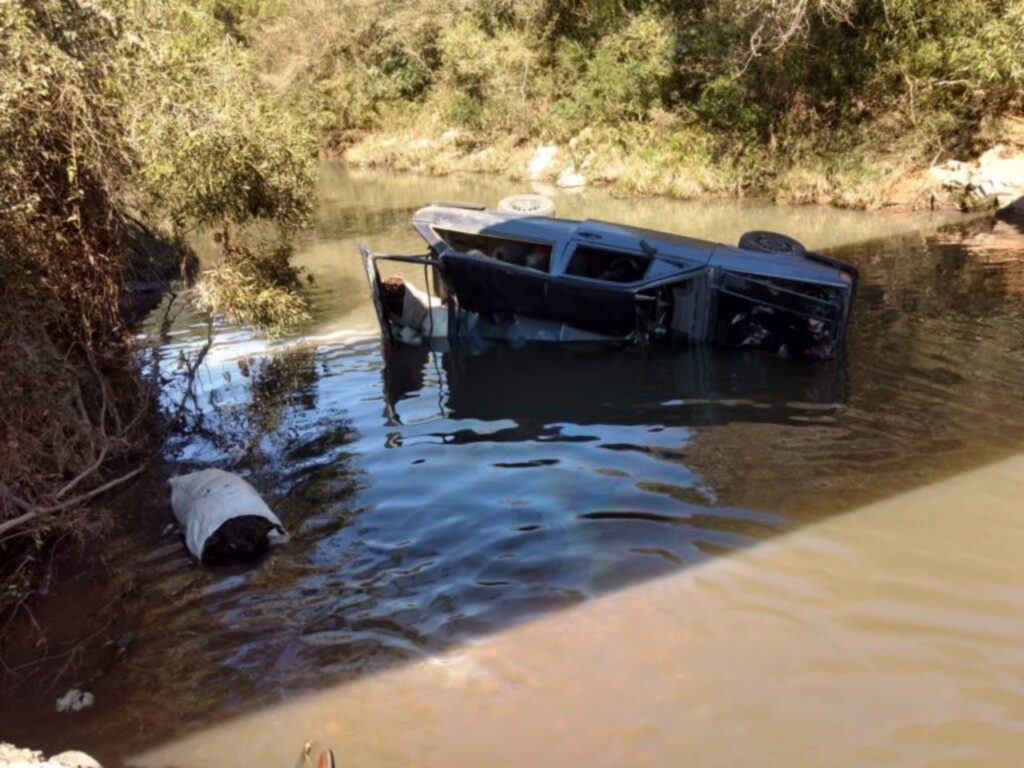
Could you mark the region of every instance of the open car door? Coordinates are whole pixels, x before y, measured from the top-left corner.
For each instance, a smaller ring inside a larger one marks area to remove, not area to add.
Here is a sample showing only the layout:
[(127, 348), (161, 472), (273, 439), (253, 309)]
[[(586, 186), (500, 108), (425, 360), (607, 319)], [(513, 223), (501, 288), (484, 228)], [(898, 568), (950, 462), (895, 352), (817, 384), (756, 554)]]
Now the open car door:
[(376, 257), (366, 243), (360, 242), (359, 248), (368, 282), (371, 299), (382, 333), (382, 338), (386, 344), (391, 341), (390, 325), (385, 312), (380, 275), (376, 262)]

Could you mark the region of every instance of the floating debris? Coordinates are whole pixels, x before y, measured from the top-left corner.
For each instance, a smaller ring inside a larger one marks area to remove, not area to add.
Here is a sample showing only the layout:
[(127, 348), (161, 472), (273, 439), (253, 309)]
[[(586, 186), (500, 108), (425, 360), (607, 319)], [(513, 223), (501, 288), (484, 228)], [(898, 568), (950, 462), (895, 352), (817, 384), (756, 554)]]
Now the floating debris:
[(56, 711), (60, 713), (79, 712), (93, 705), (95, 701), (95, 697), (92, 693), (83, 691), (76, 688), (72, 688), (56, 700)]

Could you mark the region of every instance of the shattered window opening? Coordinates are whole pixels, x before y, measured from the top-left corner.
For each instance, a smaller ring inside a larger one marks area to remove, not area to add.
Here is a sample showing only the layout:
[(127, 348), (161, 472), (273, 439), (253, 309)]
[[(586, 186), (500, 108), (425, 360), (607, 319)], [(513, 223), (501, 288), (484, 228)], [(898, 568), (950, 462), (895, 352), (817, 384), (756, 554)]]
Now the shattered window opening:
[(551, 244), (471, 233), (460, 232), (453, 230), (435, 229), (436, 235), (454, 250), (463, 253), (491, 258), (504, 263), (545, 272), (549, 272), (552, 248)]
[(651, 262), (649, 257), (635, 253), (603, 249), (579, 244), (573, 253), (566, 272), (571, 275), (610, 282), (623, 283), (637, 282), (645, 276)]

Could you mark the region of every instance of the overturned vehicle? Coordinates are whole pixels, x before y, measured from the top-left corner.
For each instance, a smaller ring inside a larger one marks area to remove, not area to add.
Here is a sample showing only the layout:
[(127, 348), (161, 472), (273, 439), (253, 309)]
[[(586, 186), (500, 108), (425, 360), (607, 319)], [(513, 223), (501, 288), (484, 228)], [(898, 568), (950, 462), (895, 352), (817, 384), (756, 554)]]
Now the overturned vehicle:
[[(441, 202), (417, 210), (411, 223), (430, 248), (428, 254), (412, 256), (378, 254), (361, 244), (372, 299), (386, 341), (419, 344), (432, 339), (492, 339), (566, 341), (687, 342), (763, 350), (786, 356), (820, 359), (834, 357), (840, 349), (850, 317), (858, 277), (855, 267), (810, 251), (789, 237), (767, 232), (748, 232), (735, 247), (672, 234), (597, 221), (581, 221)], [(381, 277), (381, 263), (389, 261), (423, 266), (426, 292), (401, 277)]]

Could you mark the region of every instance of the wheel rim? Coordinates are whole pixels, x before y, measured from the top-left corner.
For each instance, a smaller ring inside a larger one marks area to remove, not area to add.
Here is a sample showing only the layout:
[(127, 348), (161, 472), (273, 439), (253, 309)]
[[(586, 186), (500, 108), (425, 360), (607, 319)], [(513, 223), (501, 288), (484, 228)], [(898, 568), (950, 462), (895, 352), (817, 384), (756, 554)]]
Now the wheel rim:
[(791, 242), (769, 235), (763, 235), (755, 238), (755, 242), (765, 250), (770, 252), (779, 253), (792, 253), (796, 252), (796, 248)]
[(510, 204), (510, 207), (520, 212), (535, 212), (542, 209), (543, 205), (539, 201), (533, 200), (518, 200)]
[(531, 215), (548, 216), (554, 214), (554, 204), (548, 197), (537, 195), (512, 195), (501, 200), (498, 207), (499, 210), (520, 215)]

